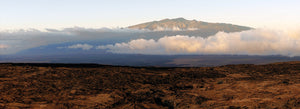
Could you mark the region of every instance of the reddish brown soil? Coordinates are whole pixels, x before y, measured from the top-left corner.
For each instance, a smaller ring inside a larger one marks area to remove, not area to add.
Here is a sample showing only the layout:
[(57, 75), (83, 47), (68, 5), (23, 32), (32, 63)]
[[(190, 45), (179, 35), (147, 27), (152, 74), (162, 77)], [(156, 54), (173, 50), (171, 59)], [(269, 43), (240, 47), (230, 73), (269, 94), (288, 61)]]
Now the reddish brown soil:
[(300, 62), (290, 62), (286, 63), (279, 63), (264, 65), (231, 65), (216, 67), (188, 68), (177, 68), (133, 67), (102, 66), (92, 65), (67, 65), (47, 64), (43, 65), (23, 64), (0, 64), (0, 108), (41, 108), (48, 109), (71, 108), (122, 108), (126, 109), (131, 108), (193, 108), (221, 108), (237, 109), (240, 108), (244, 109), (263, 108), (300, 108)]

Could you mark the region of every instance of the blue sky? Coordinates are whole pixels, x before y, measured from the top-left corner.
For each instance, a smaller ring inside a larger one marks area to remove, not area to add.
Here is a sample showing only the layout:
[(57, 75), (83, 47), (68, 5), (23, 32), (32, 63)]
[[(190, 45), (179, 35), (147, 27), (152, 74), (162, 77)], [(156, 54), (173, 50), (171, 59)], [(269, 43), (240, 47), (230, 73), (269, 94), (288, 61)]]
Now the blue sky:
[(296, 27), (300, 26), (300, 1), (298, 0), (146, 0), (69, 0), (0, 0), (0, 29), (10, 29), (33, 28), (39, 29), (48, 28), (54, 28), (58, 29), (68, 27), (72, 27), (76, 26), (89, 28), (114, 27), (125, 27), (134, 24), (136, 24), (154, 20), (160, 20), (166, 18), (172, 18), (183, 17), (191, 20), (193, 19), (210, 22), (219, 22), (230, 23), (249, 26), (258, 28), (262, 28), (266, 27), (271, 28), (281, 28)]

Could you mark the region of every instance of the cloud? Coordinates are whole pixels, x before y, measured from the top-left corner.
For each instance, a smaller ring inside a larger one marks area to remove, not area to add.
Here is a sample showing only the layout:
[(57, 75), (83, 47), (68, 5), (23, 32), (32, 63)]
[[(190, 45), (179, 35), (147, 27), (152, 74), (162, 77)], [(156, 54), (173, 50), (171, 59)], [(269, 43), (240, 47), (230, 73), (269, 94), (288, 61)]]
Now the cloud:
[(169, 32), (163, 31), (155, 31), (139, 30), (124, 28), (112, 28), (114, 29), (107, 28), (103, 28), (97, 29), (85, 28), (76, 27), (72, 28), (65, 28), (60, 30), (54, 29), (48, 29), (42, 30), (30, 29), (12, 30), (0, 31), (0, 44), (3, 44), (9, 46), (9, 48), (3, 49), (0, 51), (0, 55), (11, 54), (17, 54), (21, 51), (26, 51), (27, 49), (36, 48), (42, 46), (61, 44), (68, 42), (78, 43), (82, 43), (95, 42), (92, 45), (96, 43), (100, 44), (112, 44), (122, 42), (127, 42), (134, 39), (144, 38), (145, 39), (154, 39), (156, 40), (167, 35), (174, 35), (181, 34), (190, 35), (197, 34), (197, 36), (209, 36), (206, 34), (215, 34), (215, 32), (204, 32), (200, 30), (196, 31), (173, 31)]
[[(93, 48), (101, 49), (105, 49), (110, 52), (115, 53), (140, 54), (160, 54), (164, 55), (183, 54), (229, 54), (252, 55), (273, 55), (296, 56), (300, 56), (300, 31), (296, 30), (278, 30), (258, 29), (240, 32), (232, 33), (218, 32), (218, 33), (208, 37), (203, 37), (202, 31), (198, 31), (194, 34), (184, 35), (190, 32), (172, 32), (172, 33), (139, 31), (127, 29), (110, 29), (106, 28), (94, 29), (74, 27), (76, 28), (67, 28), (60, 30), (52, 29), (48, 29), (44, 31), (36, 30), (35, 29), (11, 31), (0, 31), (0, 55), (7, 54), (15, 54), (20, 51), (45, 45), (54, 44), (61, 44), (67, 42), (76, 43), (73, 45), (64, 47), (64, 48), (89, 50)], [(91, 44), (87, 42), (87, 41), (94, 42)], [(95, 47), (95, 44), (100, 45)], [(183, 35), (177, 35), (175, 34), (182, 34)]]
[(72, 45), (65, 48), (76, 49), (89, 50), (93, 48), (93, 46), (88, 44), (74, 44), (76, 45)]
[(0, 44), (0, 49), (5, 49), (10, 47), (8, 45)]
[(213, 36), (206, 38), (200, 37), (179, 35), (173, 36), (166, 36), (161, 38), (156, 41), (152, 39), (148, 40), (144, 39), (138, 39), (132, 40), (128, 42), (118, 43), (111, 45), (101, 45), (95, 48), (100, 49), (106, 49), (111, 52), (116, 53), (125, 53), (132, 54), (136, 53), (141, 54), (199, 54), (223, 54), (246, 55), (273, 55), (296, 56), (300, 56), (300, 37), (297, 30), (296, 32), (291, 31), (284, 31), (261, 29), (255, 29), (257, 30), (252, 30), (240, 32), (232, 33), (219, 32)]
[(19, 52), (20, 51), (28, 49), (51, 44), (56, 44), (68, 42), (73, 42), (80, 41), (84, 43), (84, 41), (93, 40), (99, 40), (107, 42), (114, 42), (116, 40), (120, 41), (131, 40), (129, 39), (133, 37), (126, 37), (129, 36), (136, 36), (130, 34), (135, 34), (143, 32), (140, 30), (133, 30), (125, 28), (123, 29), (116, 28), (116, 29), (103, 28), (97, 29), (82, 28), (78, 27), (73, 27), (75, 28), (66, 28), (61, 30), (53, 29), (48, 29), (42, 30), (44, 31), (34, 29), (18, 30), (12, 30), (0, 31), (0, 40), (1, 48), (6, 48), (5, 50), (3, 49), (0, 51), (0, 55), (7, 54), (15, 54)]

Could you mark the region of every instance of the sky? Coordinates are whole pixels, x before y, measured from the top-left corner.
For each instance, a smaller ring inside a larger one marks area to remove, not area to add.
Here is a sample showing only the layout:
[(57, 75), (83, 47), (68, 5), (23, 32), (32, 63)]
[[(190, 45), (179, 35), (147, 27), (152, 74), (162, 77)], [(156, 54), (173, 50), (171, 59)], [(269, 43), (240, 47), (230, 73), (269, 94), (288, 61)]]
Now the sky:
[(15, 29), (25, 29), (30, 28), (41, 29), (50, 28), (59, 29), (71, 27), (97, 28), (106, 27), (110, 28), (125, 27), (132, 25), (155, 20), (159, 20), (167, 18), (175, 18), (182, 17), (191, 20), (195, 19), (200, 21), (215, 22), (229, 23), (253, 27), (256, 28), (294, 28), (299, 27), (300, 23), (300, 1), (298, 0), (0, 0), (0, 30)]

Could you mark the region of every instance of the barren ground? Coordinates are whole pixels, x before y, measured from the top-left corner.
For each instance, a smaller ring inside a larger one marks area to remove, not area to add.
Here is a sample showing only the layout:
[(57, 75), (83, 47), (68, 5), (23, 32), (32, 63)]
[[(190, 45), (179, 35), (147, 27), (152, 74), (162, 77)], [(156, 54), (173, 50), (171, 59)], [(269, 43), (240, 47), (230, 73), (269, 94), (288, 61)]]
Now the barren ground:
[(171, 108), (185, 108), (220, 108), (241, 109), (264, 108), (300, 108), (300, 62), (288, 62), (286, 63), (277, 63), (265, 65), (231, 65), (216, 67), (182, 68), (143, 67), (126, 67), (112, 66), (69, 64), (0, 64), (0, 108), (43, 108), (47, 109), (70, 108), (125, 108)]

